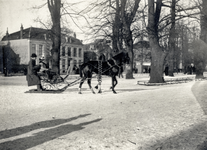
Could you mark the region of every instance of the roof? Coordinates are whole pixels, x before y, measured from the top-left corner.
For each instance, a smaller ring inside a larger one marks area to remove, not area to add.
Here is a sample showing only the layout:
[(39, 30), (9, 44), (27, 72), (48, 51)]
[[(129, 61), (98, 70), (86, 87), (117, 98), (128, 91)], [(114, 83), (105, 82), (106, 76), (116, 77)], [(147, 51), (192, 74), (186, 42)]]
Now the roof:
[[(49, 40), (51, 40), (51, 30), (47, 29), (46, 29), (31, 27), (29, 28), (23, 29), (22, 32), (22, 38), (20, 37), (21, 31), (15, 32), (8, 35), (9, 36), (5, 35), (2, 39), (2, 41), (12, 40), (23, 39), (28, 39), (45, 40), (47, 38)], [(81, 40), (80, 42), (80, 40), (76, 38), (71, 36), (67, 36), (66, 34), (62, 34), (62, 39), (61, 37), (62, 42), (66, 42), (66, 39), (63, 37), (67, 37), (66, 36), (72, 40), (69, 40), (71, 44), (82, 45), (83, 45)]]

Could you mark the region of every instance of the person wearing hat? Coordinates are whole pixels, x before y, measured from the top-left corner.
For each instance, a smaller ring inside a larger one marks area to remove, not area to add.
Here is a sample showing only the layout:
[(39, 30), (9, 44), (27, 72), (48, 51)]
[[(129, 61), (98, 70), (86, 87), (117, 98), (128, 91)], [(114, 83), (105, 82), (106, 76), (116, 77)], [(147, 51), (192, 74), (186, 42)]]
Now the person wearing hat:
[(39, 75), (38, 77), (37, 71), (38, 73), (41, 67), (40, 65), (36, 65), (36, 60), (37, 56), (34, 52), (31, 56), (31, 58), (28, 65), (28, 70), (26, 78), (28, 83), (28, 87), (29, 86), (37, 85), (37, 91), (42, 91), (43, 89), (41, 85), (41, 81)]

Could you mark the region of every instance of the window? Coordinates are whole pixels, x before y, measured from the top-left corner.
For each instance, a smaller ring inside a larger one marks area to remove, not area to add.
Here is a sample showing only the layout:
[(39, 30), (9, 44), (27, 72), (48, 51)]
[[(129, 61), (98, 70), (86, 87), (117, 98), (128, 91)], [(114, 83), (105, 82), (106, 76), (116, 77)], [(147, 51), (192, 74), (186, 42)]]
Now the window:
[(71, 56), (71, 47), (68, 47), (68, 56)]
[(68, 66), (70, 66), (70, 60), (72, 59), (68, 58)]
[(81, 60), (79, 60), (79, 64), (77, 65), (81, 65)]
[(36, 53), (36, 45), (34, 44), (32, 44), (31, 54), (34, 53)]
[(62, 68), (64, 71), (65, 67), (65, 59), (62, 59)]
[(77, 48), (74, 48), (74, 51), (73, 56), (76, 57), (77, 57)]
[(77, 64), (77, 60), (74, 60), (73, 62), (75, 67)]
[(79, 57), (82, 57), (82, 50), (83, 49), (79, 48)]
[(39, 45), (39, 55), (40, 57), (43, 56), (43, 45)]
[(65, 47), (62, 47), (62, 56), (65, 56)]

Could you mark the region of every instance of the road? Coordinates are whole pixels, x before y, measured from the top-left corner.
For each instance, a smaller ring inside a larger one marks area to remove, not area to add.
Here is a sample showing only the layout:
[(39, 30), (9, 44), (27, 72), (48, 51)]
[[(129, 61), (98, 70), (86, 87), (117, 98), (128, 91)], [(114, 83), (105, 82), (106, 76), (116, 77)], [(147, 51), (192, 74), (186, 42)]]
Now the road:
[[(207, 85), (207, 81), (192, 81), (187, 83), (158, 86), (149, 86), (137, 85), (137, 80), (149, 78), (146, 76), (138, 76), (131, 80), (118, 79), (119, 82), (116, 88), (117, 94), (113, 94), (109, 88), (112, 80), (109, 78), (104, 78), (102, 84), (103, 94), (92, 94), (86, 83), (83, 86), (83, 94), (77, 94), (78, 85), (69, 88), (61, 94), (30, 94), (24, 92), (33, 87), (27, 87), (25, 77), (0, 77), (0, 120), (0, 149), (28, 150), (57, 150), (55, 149), (78, 150), (136, 150), (175, 149), (198, 150), (206, 147), (207, 139), (207, 117), (205, 113), (205, 106), (206, 94), (200, 94), (205, 92)], [(95, 86), (97, 82), (95, 78), (91, 85)]]

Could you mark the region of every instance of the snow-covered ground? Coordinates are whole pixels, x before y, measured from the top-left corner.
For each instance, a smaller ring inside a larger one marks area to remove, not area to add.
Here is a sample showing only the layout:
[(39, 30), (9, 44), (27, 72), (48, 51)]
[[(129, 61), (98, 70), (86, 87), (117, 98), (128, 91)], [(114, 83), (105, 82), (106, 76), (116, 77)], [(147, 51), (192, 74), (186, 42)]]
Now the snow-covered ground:
[[(103, 94), (92, 94), (88, 87), (87, 82), (84, 83), (82, 93), (84, 94), (78, 94), (78, 85), (68, 88), (63, 93), (55, 94), (46, 94), (24, 93), (25, 91), (36, 87), (27, 87), (25, 76), (17, 77), (0, 77), (0, 150), (8, 149), (21, 150), (27, 149), (34, 150), (107, 150), (164, 150), (168, 149), (181, 150), (181, 149), (192, 150), (203, 148), (207, 142), (207, 117), (204, 112), (205, 107), (198, 100), (207, 99), (204, 89), (207, 90), (207, 81), (193, 81), (185, 83), (159, 86), (151, 86), (137, 85), (137, 80), (149, 80), (149, 74), (135, 74), (135, 79), (127, 80), (123, 78), (118, 78), (119, 83), (116, 88), (117, 94), (113, 94), (109, 88), (111, 83), (111, 79), (104, 77), (102, 83)], [(93, 78), (92, 83), (93, 87), (97, 84), (97, 80)], [(69, 77), (68, 82), (74, 81), (74, 77)], [(178, 74), (174, 78), (188, 75)]]

